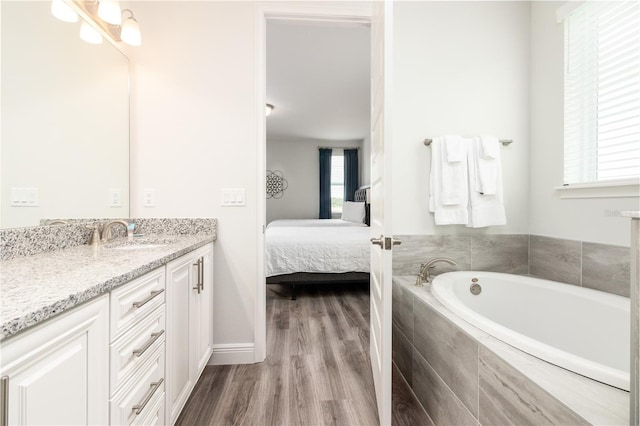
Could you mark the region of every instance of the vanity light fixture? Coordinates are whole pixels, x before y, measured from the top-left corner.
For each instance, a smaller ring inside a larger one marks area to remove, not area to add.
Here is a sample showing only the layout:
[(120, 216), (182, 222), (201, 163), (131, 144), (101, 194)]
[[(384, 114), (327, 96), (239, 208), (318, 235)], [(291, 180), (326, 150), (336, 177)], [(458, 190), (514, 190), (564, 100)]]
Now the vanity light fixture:
[(104, 21), (110, 24), (117, 26), (121, 24), (122, 19), (120, 6), (118, 0), (100, 0), (98, 7), (98, 16)]
[(122, 16), (125, 12), (129, 12), (132, 15), (123, 20), (120, 37), (123, 42), (132, 46), (141, 46), (141, 34), (139, 26), (137, 21), (134, 17), (133, 12), (129, 9), (123, 9)]
[[(111, 41), (115, 43), (122, 42), (132, 46), (141, 46), (141, 34), (139, 25), (131, 9), (125, 9), (121, 11), (119, 2), (115, 0), (52, 0), (51, 12), (57, 18), (66, 22), (78, 22), (79, 15), (83, 17), (80, 30), (80, 39), (92, 44), (101, 44), (103, 40), (103, 33)], [(87, 19), (92, 22), (95, 26), (88, 24)], [(124, 16), (128, 12), (130, 16)]]
[(85, 21), (83, 20), (80, 27), (80, 38), (84, 41), (91, 44), (101, 44), (103, 40), (102, 35), (95, 29)]
[(265, 109), (265, 116), (269, 116), (271, 113), (275, 108), (272, 104), (268, 104), (267, 102)]
[(65, 22), (73, 23), (78, 21), (78, 14), (63, 0), (53, 0), (51, 6), (51, 12), (53, 16), (62, 21)]

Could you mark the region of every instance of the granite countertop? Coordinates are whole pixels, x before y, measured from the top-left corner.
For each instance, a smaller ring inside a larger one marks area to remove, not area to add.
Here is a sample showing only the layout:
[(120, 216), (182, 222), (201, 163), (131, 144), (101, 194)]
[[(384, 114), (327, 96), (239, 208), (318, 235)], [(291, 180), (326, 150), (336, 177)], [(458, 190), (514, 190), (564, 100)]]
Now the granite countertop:
[(8, 260), (0, 262), (0, 341), (9, 338), (15, 334), (109, 291), (163, 265), (172, 260), (215, 240), (215, 235), (211, 234), (197, 235), (146, 235), (145, 240), (156, 238), (164, 244), (131, 250), (114, 249), (114, 246), (126, 245), (126, 237), (98, 246), (82, 245), (66, 249)]

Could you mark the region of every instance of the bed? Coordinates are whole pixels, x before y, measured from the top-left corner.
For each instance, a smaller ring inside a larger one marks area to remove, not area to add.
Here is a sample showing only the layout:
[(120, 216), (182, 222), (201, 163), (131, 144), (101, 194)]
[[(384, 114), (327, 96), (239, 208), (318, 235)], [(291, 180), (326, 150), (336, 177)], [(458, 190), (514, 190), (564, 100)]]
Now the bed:
[[(370, 253), (370, 232), (368, 224), (368, 213), (362, 222), (334, 219), (292, 219), (272, 221), (267, 227), (265, 235), (266, 246), (265, 259), (266, 284), (285, 284), (290, 286), (292, 299), (295, 299), (295, 286), (305, 284), (338, 283), (369, 283)], [(364, 200), (364, 190), (358, 190), (356, 197)]]

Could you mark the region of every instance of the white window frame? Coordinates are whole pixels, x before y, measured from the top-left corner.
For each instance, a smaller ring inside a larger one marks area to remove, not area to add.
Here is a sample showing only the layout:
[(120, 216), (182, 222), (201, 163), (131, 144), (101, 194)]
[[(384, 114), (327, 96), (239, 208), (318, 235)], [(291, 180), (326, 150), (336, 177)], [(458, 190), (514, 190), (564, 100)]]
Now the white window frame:
[[(640, 197), (640, 176), (631, 178), (606, 180), (591, 182), (564, 184), (553, 189), (558, 190), (562, 199), (581, 198), (599, 198)], [(570, 16), (572, 12), (585, 3), (585, 1), (568, 1), (557, 10), (557, 23), (563, 23)], [(565, 35), (565, 52), (567, 47)]]

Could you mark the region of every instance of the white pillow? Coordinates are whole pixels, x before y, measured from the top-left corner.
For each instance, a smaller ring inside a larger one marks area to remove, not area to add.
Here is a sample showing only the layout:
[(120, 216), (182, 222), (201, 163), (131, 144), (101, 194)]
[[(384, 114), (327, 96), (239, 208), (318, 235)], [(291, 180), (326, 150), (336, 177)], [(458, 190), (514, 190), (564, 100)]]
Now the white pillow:
[(365, 217), (365, 202), (355, 202), (345, 201), (343, 204), (341, 220), (359, 223), (364, 223)]

